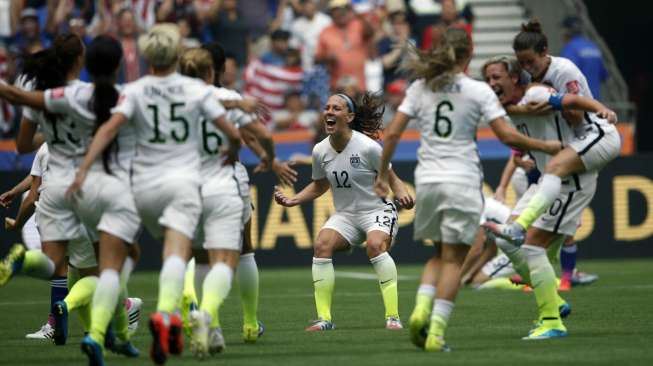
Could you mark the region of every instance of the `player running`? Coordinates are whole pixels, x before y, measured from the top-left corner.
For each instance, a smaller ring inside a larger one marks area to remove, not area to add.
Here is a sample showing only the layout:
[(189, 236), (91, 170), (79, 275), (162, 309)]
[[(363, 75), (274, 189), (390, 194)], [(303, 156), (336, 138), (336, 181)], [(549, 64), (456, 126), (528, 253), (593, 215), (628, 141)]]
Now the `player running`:
[[(315, 243), (312, 270), (318, 319), (305, 330), (310, 331), (334, 330), (331, 313), (331, 303), (335, 280), (335, 275), (332, 259), (334, 252), (345, 250), (366, 241), (366, 252), (377, 274), (385, 308), (385, 328), (390, 329), (401, 329), (402, 325), (399, 317), (397, 291), (397, 272), (395, 264), (389, 252), (398, 229), (397, 210), (393, 202), (377, 198), (372, 190), (379, 166), (381, 147), (375, 140), (381, 127), (383, 111), (381, 100), (370, 94), (364, 94), (360, 101), (356, 102), (346, 94), (336, 94), (329, 97), (323, 115), (327, 137), (313, 148), (312, 178), (313, 182), (292, 198), (285, 196), (279, 188), (275, 186), (275, 201), (288, 208), (316, 199), (331, 189), (336, 211), (328, 220), (319, 232)], [(402, 181), (390, 170), (389, 175), (396, 202), (403, 208), (410, 209), (414, 204), (413, 198), (408, 194)]]
[(480, 123), (487, 122), (494, 132), (502, 142), (517, 148), (555, 153), (561, 148), (559, 142), (533, 139), (520, 134), (503, 119), (506, 114), (496, 96), (486, 84), (467, 77), (463, 72), (470, 60), (472, 52), (471, 42), (466, 33), (459, 29), (448, 29), (441, 45), (435, 50), (419, 54), (411, 66), (414, 75), (417, 79), (409, 88), (396, 116), (386, 131), (380, 169), (375, 185), (376, 194), (384, 198), (387, 194), (387, 177), (389, 162), (401, 136), (410, 119), (417, 119), (421, 135), (421, 143), (418, 153), (418, 165), (415, 172), (417, 195), (417, 208), (414, 234), (415, 240), (432, 239), (441, 249), (438, 258), (436, 298), (432, 310), (421, 306), (416, 307), (410, 319), (410, 329), (413, 340), (417, 338), (429, 321), (428, 334), (424, 347), (426, 351), (436, 352), (450, 350), (443, 338), (460, 284), (460, 269), (470, 247), (476, 237), (483, 208), (481, 185), (483, 176), (475, 140), (477, 128)]

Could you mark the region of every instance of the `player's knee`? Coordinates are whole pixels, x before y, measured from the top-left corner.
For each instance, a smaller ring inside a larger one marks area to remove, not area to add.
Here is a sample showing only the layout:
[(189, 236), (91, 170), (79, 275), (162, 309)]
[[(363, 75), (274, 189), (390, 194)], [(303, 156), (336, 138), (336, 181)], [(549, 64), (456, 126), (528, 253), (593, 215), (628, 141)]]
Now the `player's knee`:
[(366, 246), (366, 250), (369, 258), (373, 258), (376, 257), (386, 251), (385, 248), (385, 243), (381, 240), (374, 240), (372, 241), (368, 241)]
[(332, 256), (334, 251), (333, 245), (329, 243), (326, 241), (318, 239), (314, 244), (314, 257), (321, 258), (328, 258)]

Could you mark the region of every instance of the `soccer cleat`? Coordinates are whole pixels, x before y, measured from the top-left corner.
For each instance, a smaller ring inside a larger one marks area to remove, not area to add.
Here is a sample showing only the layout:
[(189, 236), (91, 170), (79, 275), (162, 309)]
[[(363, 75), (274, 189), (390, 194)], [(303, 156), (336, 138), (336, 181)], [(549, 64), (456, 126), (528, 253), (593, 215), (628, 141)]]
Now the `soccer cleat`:
[(150, 350), (150, 356), (155, 364), (164, 364), (168, 356), (169, 352), (170, 315), (162, 312), (156, 312), (150, 316), (149, 325), (150, 332), (153, 338)]
[(25, 254), (25, 247), (20, 244), (14, 244), (10, 249), (7, 255), (4, 260), (0, 261), (0, 287), (6, 285), (13, 276), (20, 271), (24, 260)]
[(51, 326), (50, 323), (46, 323), (37, 331), (33, 333), (27, 334), (26, 337), (28, 339), (51, 339), (54, 333), (54, 327)]
[(439, 336), (434, 334), (428, 334), (424, 346), (424, 350), (428, 352), (449, 352), (450, 350), (449, 346), (446, 343), (443, 336)]
[(424, 348), (427, 336), (429, 324), (430, 324), (430, 312), (426, 309), (420, 307), (416, 307), (411, 315), (409, 319), (409, 327), (411, 342), (419, 348)]
[(562, 278), (559, 283), (558, 287), (558, 291), (565, 292), (567, 292), (571, 290), (572, 285), (571, 280), (564, 278)]
[(170, 315), (170, 319), (169, 338), (168, 342), (169, 346), (169, 353), (176, 355), (180, 355), (183, 351), (183, 345), (184, 347), (183, 338), (183, 327), (181, 319), (178, 314), (174, 313)]
[(403, 325), (398, 317), (387, 317), (386, 322), (385, 329), (394, 330), (399, 330), (403, 329)]
[(181, 306), (180, 306), (183, 329), (187, 336), (190, 338), (192, 337), (192, 330), (190, 324), (190, 319), (189, 317), (191, 312), (199, 308), (195, 296), (185, 291), (182, 295)]
[(330, 321), (325, 320), (321, 319), (317, 319), (319, 320), (314, 320), (310, 326), (305, 328), (306, 331), (320, 331), (333, 330), (335, 329), (335, 325)]
[(220, 327), (219, 327), (209, 329), (209, 336), (208, 340), (209, 354), (214, 355), (223, 352), (226, 347), (225, 341)]
[(66, 343), (68, 332), (68, 312), (66, 303), (63, 301), (58, 301), (53, 304), (51, 309), (54, 319), (54, 331), (52, 339), (55, 345), (65, 345)]
[(129, 341), (124, 342), (115, 342), (110, 350), (114, 353), (125, 356), (129, 358), (135, 358), (139, 357), (140, 351)]
[(599, 276), (595, 274), (591, 274), (578, 271), (574, 270), (571, 281), (572, 285), (572, 286), (587, 285), (588, 285), (598, 280)]
[(524, 243), (525, 239), (526, 230), (519, 225), (519, 224), (515, 222), (508, 224), (501, 224), (490, 221), (488, 221), (482, 225), (486, 232), (492, 235), (506, 240), (512, 244), (517, 246), (521, 246)]
[(125, 304), (127, 308), (128, 316), (128, 333), (130, 337), (135, 333), (138, 328), (141, 312), (143, 301), (139, 298), (129, 298), (125, 300)]
[(191, 351), (197, 358), (202, 359), (208, 356), (209, 348), (209, 328), (211, 321), (211, 317), (207, 312), (199, 310), (195, 310), (190, 313), (189, 318), (192, 334), (190, 341), (190, 347)]
[(547, 322), (541, 321), (537, 323), (535, 328), (530, 331), (527, 336), (522, 338), (524, 340), (540, 340), (554, 338), (564, 337), (568, 335), (567, 330), (561, 322), (557, 322), (557, 324), (553, 325), (548, 325)]
[(82, 352), (86, 354), (88, 358), (89, 362), (89, 366), (103, 366), (104, 364), (101, 345), (96, 342), (88, 335), (83, 338), (81, 344), (81, 348)]
[(246, 324), (243, 325), (243, 338), (244, 342), (249, 343), (254, 343), (263, 335), (265, 330), (264, 326), (262, 322), (258, 321), (256, 326), (250, 326)]

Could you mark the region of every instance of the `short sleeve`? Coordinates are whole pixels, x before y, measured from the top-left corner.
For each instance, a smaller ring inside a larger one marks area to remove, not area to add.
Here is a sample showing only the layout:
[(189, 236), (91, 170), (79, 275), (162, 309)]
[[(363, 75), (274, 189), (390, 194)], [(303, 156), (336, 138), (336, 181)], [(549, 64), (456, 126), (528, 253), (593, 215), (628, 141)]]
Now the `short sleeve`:
[(207, 93), (206, 97), (203, 98), (200, 105), (201, 113), (206, 120), (213, 121), (218, 118), (225, 115), (226, 111), (222, 104), (220, 102), (218, 98), (212, 93)]
[(326, 173), (322, 165), (322, 159), (321, 155), (318, 150), (319, 145), (316, 145), (312, 152), (312, 180), (318, 180), (326, 178)]
[(60, 87), (53, 89), (49, 89), (44, 92), (44, 96), (45, 106), (46, 110), (53, 113), (65, 113), (69, 110), (70, 106), (67, 95), (73, 91), (70, 88)]
[(42, 177), (47, 167), (46, 164), (47, 145), (43, 144), (39, 149), (36, 154), (31, 167), (30, 175)]
[(506, 113), (497, 96), (490, 88), (487, 84), (482, 84), (483, 87), (479, 90), (478, 97), (481, 104), (481, 122), (485, 123), (489, 123), (494, 120), (498, 118), (506, 116)]
[(133, 116), (136, 108), (136, 102), (135, 98), (126, 87), (120, 94), (117, 102), (115, 107), (111, 109), (111, 114), (119, 113), (125, 115), (130, 120)]
[(369, 162), (373, 170), (379, 171), (380, 167), (382, 151), (382, 147), (378, 144), (376, 142), (372, 142), (367, 150), (367, 154), (366, 158)]
[(559, 93), (564, 93), (574, 94), (576, 95), (581, 94), (581, 78), (583, 77), (582, 73), (575, 64), (574, 65), (570, 60), (565, 67), (561, 68), (559, 78), (556, 80), (559, 80), (561, 85), (555, 86)]
[(411, 117), (415, 117), (418, 112), (418, 105), (419, 99), (423, 92), (423, 81), (419, 80), (412, 83), (407, 90), (404, 98), (400, 106), (399, 105), (398, 111), (403, 113)]
[(38, 112), (29, 107), (23, 107), (22, 112), (23, 110), (23, 115), (24, 119), (34, 123), (37, 123), (37, 114)]

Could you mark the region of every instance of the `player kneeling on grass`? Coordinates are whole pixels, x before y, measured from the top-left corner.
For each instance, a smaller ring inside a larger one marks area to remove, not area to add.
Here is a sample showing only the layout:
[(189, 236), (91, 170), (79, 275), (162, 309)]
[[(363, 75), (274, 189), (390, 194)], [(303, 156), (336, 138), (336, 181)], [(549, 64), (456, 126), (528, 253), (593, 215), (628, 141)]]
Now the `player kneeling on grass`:
[[(314, 331), (334, 329), (331, 313), (332, 296), (335, 282), (335, 275), (332, 259), (333, 253), (366, 242), (367, 253), (378, 277), (385, 307), (386, 329), (402, 329), (398, 313), (397, 274), (395, 263), (388, 252), (398, 229), (397, 210), (394, 203), (378, 197), (373, 193), (373, 185), (379, 166), (381, 155), (381, 146), (374, 141), (380, 129), (383, 112), (382, 103), (376, 96), (365, 94), (357, 103), (346, 94), (335, 94), (328, 99), (323, 115), (327, 137), (315, 146), (312, 153), (312, 176), (313, 182), (293, 197), (286, 197), (279, 188), (275, 188), (275, 199), (278, 204), (288, 207), (299, 205), (314, 200), (330, 189), (333, 195), (336, 211), (321, 229), (314, 245), (314, 254), (312, 270), (318, 319), (305, 330)], [(410, 210), (414, 204), (413, 199), (407, 192), (402, 181), (390, 170), (390, 183), (399, 206)]]

